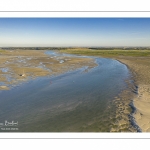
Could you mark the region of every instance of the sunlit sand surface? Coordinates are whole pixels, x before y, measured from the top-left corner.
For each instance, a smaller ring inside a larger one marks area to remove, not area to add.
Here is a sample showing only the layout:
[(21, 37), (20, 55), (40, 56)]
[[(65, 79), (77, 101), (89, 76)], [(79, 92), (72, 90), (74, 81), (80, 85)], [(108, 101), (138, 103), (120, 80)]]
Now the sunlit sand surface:
[(134, 114), (135, 120), (137, 124), (138, 124), (142, 131), (143, 132), (150, 132), (150, 58), (148, 57), (136, 57), (138, 58), (131, 57), (127, 57), (125, 58), (121, 58), (120, 61), (128, 65), (132, 72), (134, 76), (135, 81), (137, 86), (137, 92), (133, 99), (133, 103), (136, 109), (135, 113)]

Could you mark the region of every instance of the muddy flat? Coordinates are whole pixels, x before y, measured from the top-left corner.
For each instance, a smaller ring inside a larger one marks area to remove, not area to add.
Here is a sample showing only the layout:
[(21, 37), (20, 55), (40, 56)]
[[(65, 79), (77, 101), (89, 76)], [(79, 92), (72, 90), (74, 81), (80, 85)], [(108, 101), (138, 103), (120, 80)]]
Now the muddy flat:
[(75, 68), (80, 68), (83, 66), (93, 67), (97, 64), (95, 64), (93, 59), (87, 58), (79, 58), (63, 56), (56, 57), (56, 56), (47, 55), (45, 54), (46, 50), (4, 50), (0, 51), (0, 90), (5, 90), (9, 89), (9, 85), (16, 84), (17, 84), (22, 81), (24, 81), (30, 78), (35, 78), (41, 76), (55, 75), (63, 73), (67, 71), (77, 69)]

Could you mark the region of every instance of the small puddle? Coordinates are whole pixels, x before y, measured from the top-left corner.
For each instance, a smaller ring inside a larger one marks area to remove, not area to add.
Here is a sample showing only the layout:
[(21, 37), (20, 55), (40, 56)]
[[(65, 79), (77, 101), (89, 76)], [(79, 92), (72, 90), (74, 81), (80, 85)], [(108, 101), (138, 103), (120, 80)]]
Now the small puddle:
[(9, 68), (0, 68), (0, 70), (4, 73), (8, 72), (9, 70)]

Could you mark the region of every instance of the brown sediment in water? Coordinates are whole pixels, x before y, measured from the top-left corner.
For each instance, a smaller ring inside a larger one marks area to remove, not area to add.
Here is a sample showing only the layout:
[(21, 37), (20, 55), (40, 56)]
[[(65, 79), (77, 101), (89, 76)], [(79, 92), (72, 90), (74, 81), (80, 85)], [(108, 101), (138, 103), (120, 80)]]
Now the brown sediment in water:
[[(130, 98), (130, 102), (132, 98), (133, 100), (133, 104), (136, 109), (136, 110), (133, 115), (136, 124), (138, 125), (142, 132), (150, 132), (150, 94), (150, 57), (120, 57), (122, 58), (117, 58), (118, 60), (127, 65), (130, 69), (132, 71), (135, 83), (137, 89), (136, 89), (132, 92), (136, 93), (131, 97)], [(135, 91), (136, 90), (138, 91)]]
[[(63, 56), (57, 56), (57, 57), (45, 54), (45, 50), (3, 50), (0, 54), (0, 90), (9, 90), (8, 86), (12, 84), (17, 84), (22, 81), (26, 81), (29, 77), (32, 78), (43, 76), (57, 75), (72, 70), (83, 67), (83, 66), (87, 66), (88, 68), (89, 69), (96, 66), (96, 64), (93, 59), (89, 58), (69, 57)], [(23, 74), (25, 75), (23, 77), (22, 73)]]

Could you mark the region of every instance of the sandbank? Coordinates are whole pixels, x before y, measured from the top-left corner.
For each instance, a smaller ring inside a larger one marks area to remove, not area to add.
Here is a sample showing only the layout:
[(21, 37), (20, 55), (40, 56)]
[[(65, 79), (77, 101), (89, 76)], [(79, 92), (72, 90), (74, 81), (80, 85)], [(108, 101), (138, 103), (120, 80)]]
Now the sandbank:
[(119, 59), (119, 60), (127, 65), (131, 70), (133, 74), (135, 81), (136, 86), (137, 84), (137, 92), (134, 96), (133, 100), (133, 104), (136, 109), (136, 110), (133, 116), (135, 119), (135, 121), (138, 125), (141, 128), (142, 132), (150, 132), (150, 60), (149, 62), (150, 58), (148, 57), (139, 57), (133, 58), (135, 57), (127, 57), (123, 58), (123, 57)]

